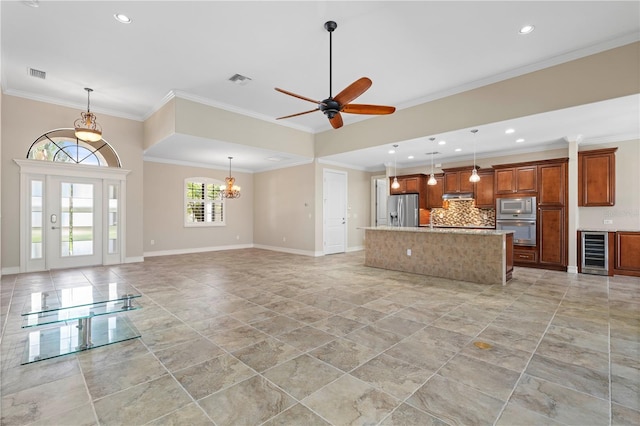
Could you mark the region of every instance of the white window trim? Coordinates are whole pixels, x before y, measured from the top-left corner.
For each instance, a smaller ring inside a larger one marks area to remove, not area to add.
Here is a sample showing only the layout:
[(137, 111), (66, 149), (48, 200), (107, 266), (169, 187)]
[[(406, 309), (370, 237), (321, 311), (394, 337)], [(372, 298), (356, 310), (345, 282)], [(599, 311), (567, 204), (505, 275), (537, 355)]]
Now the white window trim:
[(223, 220), (219, 222), (192, 222), (188, 220), (188, 215), (187, 210), (188, 202), (193, 200), (187, 198), (187, 184), (190, 182), (200, 182), (206, 185), (211, 184), (218, 186), (224, 186), (224, 183), (216, 179), (205, 177), (190, 177), (184, 179), (183, 186), (183, 215), (184, 227), (215, 227), (226, 226), (226, 203), (224, 198), (217, 200), (204, 200), (205, 203), (220, 204), (222, 207), (222, 214)]

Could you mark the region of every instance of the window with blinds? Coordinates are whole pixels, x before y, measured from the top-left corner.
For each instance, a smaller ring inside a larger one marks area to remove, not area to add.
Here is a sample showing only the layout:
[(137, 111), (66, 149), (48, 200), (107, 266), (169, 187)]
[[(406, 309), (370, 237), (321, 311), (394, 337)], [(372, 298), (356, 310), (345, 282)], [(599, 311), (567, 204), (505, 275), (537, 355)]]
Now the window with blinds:
[(224, 185), (219, 181), (207, 178), (186, 178), (185, 183), (185, 226), (221, 226), (225, 225), (225, 202), (221, 195), (221, 189)]

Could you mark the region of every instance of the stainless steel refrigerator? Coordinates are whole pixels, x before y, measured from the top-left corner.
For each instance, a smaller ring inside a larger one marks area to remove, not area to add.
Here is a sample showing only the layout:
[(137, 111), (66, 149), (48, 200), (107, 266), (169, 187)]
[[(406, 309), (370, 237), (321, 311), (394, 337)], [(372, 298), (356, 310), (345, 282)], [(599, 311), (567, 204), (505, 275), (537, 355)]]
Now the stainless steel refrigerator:
[(389, 221), (388, 226), (407, 227), (419, 227), (419, 213), (418, 194), (404, 194), (402, 195), (390, 195), (388, 198), (387, 209)]

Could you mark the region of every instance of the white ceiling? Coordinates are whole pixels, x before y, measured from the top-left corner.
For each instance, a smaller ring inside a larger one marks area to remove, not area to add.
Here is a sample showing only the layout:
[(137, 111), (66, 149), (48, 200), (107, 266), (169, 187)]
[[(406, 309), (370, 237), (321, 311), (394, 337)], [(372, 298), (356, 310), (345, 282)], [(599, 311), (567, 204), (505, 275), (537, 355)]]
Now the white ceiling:
[[(85, 87), (92, 87), (91, 108), (100, 122), (100, 113), (144, 121), (172, 94), (273, 122), (277, 117), (313, 109), (315, 105), (274, 91), (276, 86), (319, 101), (329, 95), (329, 36), (322, 24), (331, 19), (339, 24), (333, 35), (333, 95), (361, 76), (371, 77), (374, 85), (355, 102), (396, 106), (400, 109), (640, 40), (640, 1), (523, 1), (497, 2), (475, 1), (281, 1), (195, 1), (40, 1), (32, 8), (33, 1), (1, 1), (1, 76), (3, 93), (86, 109)], [(475, 141), (478, 158), (513, 152), (541, 150), (564, 145), (563, 137), (581, 135), (585, 144), (640, 137), (640, 97), (633, 96), (481, 127)], [(234, 170), (258, 171), (311, 160), (282, 153), (178, 135), (151, 148), (144, 157), (226, 168), (232, 154)], [(397, 159), (399, 168), (431, 163), (427, 152), (438, 151), (436, 163), (472, 159), (473, 139), (467, 128), (437, 137), (448, 142), (432, 149), (427, 135), (419, 140), (400, 142)], [(381, 170), (389, 158), (390, 145), (326, 157), (322, 160), (367, 170)], [(319, 112), (276, 122), (314, 133), (331, 129), (325, 116)], [(243, 87), (227, 80), (236, 73), (251, 77), (251, 82)], [(526, 37), (516, 33), (523, 24), (533, 24), (537, 29)], [(118, 12), (132, 17), (132, 24), (119, 24), (112, 16)], [(47, 72), (45, 81), (28, 76), (29, 67)], [(346, 125), (368, 117), (342, 114)], [(517, 131), (511, 135), (504, 135), (509, 126)], [(516, 144), (514, 139), (522, 137), (526, 141)]]

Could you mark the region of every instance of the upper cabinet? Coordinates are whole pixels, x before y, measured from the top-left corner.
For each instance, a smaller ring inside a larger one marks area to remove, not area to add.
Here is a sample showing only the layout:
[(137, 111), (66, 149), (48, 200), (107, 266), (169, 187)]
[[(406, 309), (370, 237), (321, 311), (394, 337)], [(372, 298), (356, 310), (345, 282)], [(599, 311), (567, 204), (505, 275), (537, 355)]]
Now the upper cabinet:
[(578, 205), (587, 207), (596, 206), (613, 206), (615, 203), (615, 153), (618, 148), (610, 148), (606, 149), (602, 149), (578, 152)]
[(444, 173), (444, 193), (450, 194), (451, 193), (470, 193), (474, 191), (473, 183), (469, 181), (469, 177), (471, 176), (473, 167), (466, 167), (460, 168), (443, 169)]
[(480, 181), (475, 184), (475, 206), (478, 208), (496, 208), (494, 186), (495, 175), (493, 169), (481, 169), (477, 171), (480, 177)]
[(537, 165), (531, 165), (515, 166), (513, 165), (499, 165), (494, 166), (495, 172), (495, 194), (506, 194), (529, 193), (537, 191)]
[(407, 175), (405, 176), (397, 176), (398, 183), (400, 184), (399, 188), (394, 189), (391, 185), (394, 178), (390, 178), (390, 193), (394, 195), (398, 194), (415, 193), (420, 193), (421, 181), (424, 179), (424, 175)]
[(567, 183), (567, 168), (568, 158), (551, 161), (542, 162), (538, 166), (538, 176), (539, 186), (537, 202), (539, 206), (565, 206), (567, 195), (566, 191)]
[(437, 208), (443, 208), (443, 201), (442, 197), (444, 193), (444, 177), (441, 173), (437, 175), (435, 175), (436, 181), (436, 185), (426, 185), (427, 189), (427, 202), (426, 209)]

